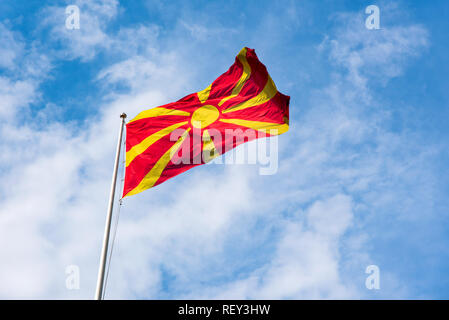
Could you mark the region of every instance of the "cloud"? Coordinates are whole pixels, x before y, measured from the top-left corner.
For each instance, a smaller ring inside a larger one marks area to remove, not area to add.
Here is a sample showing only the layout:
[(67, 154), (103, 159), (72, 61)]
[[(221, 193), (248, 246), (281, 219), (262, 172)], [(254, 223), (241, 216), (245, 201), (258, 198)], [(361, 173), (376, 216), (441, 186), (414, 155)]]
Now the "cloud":
[(61, 44), (61, 48), (57, 51), (62, 59), (75, 59), (79, 58), (83, 61), (88, 61), (94, 58), (99, 51), (110, 48), (111, 44), (111, 40), (107, 32), (108, 25), (116, 16), (118, 12), (118, 0), (112, 0), (90, 1), (82, 0), (72, 2), (71, 5), (75, 5), (79, 8), (80, 14), (80, 29), (67, 29), (65, 21), (68, 16), (65, 12), (65, 7), (57, 7), (55, 6), (45, 7), (40, 14), (43, 16), (42, 26), (48, 26), (50, 29), (51, 40), (55, 41)]
[[(318, 50), (333, 67), (328, 85), (312, 90), (310, 103), (298, 119), (293, 119), (290, 132), (280, 138), (281, 162), (276, 176), (257, 176), (257, 168), (249, 166), (204, 166), (194, 169), (143, 194), (127, 199), (122, 207), (120, 221), (108, 283), (108, 298), (353, 298), (366, 297), (359, 284), (363, 284), (364, 268), (371, 263), (367, 243), (373, 238), (366, 231), (364, 222), (405, 196), (396, 187), (411, 183), (400, 174), (405, 169), (412, 176), (424, 176), (422, 167), (428, 162), (429, 148), (414, 148), (403, 135), (391, 132), (385, 125), (389, 113), (374, 107), (380, 104), (369, 85), (372, 79), (388, 80), (401, 75), (413, 58), (418, 56), (428, 43), (426, 29), (415, 25), (391, 27), (375, 34), (358, 27), (357, 15), (350, 13), (348, 23), (331, 32)], [(198, 83), (199, 73), (188, 67), (193, 52), (179, 52), (177, 42), (185, 43), (184, 35), (161, 49), (158, 27), (138, 25), (110, 33), (106, 25), (116, 18), (120, 10), (116, 1), (78, 2), (82, 16), (80, 34), (64, 29), (64, 9), (52, 7), (42, 11), (50, 14), (46, 22), (54, 40), (63, 43), (58, 49), (41, 56), (44, 62), (60, 57), (90, 62), (101, 52), (107, 55), (110, 49), (123, 50), (122, 54), (112, 53), (118, 61), (104, 65), (96, 72), (95, 81), (110, 93), (98, 103), (99, 113), (76, 126), (72, 122), (47, 121), (45, 126), (36, 126), (40, 118), (21, 124), (11, 121), (1, 127), (1, 138), (0, 227), (0, 255), (5, 262), (0, 265), (0, 297), (9, 298), (91, 298), (94, 291), (119, 115), (123, 110), (131, 116), (141, 110), (179, 98)], [(21, 80), (1, 77), (0, 96), (10, 110), (27, 110), (39, 95), (38, 83), (46, 78), (41, 72), (30, 73)], [(72, 264), (80, 266), (81, 290), (68, 291), (65, 286), (65, 267)], [(394, 273), (385, 272), (393, 285), (385, 288), (385, 295), (397, 292), (408, 294)], [(197, 25), (192, 31), (201, 39), (210, 35), (201, 32), (205, 26)], [(292, 92), (292, 108), (297, 108), (299, 92)], [(16, 58), (6, 61), (9, 69), (17, 67)], [(408, 188), (413, 194), (422, 194), (422, 189)], [(122, 85), (126, 91), (113, 90)]]
[[(300, 218), (286, 219), (281, 222), (282, 229), (277, 242), (275, 252), (267, 264), (251, 273), (248, 277), (217, 288), (212, 292), (207, 290), (202, 295), (205, 299), (211, 296), (221, 299), (314, 299), (333, 298), (342, 299), (356, 296), (356, 292), (342, 283), (339, 274), (339, 238), (350, 227), (353, 214), (351, 207), (351, 200), (348, 196), (340, 194), (322, 201), (316, 201), (303, 212), (305, 219)], [(195, 297), (202, 293), (197, 292), (191, 297)]]
[(0, 23), (0, 39), (4, 45), (0, 50), (0, 69), (5, 68), (0, 75), (0, 95), (2, 98), (2, 103), (0, 107), (0, 123), (6, 123), (14, 120), (18, 112), (23, 110), (25, 107), (38, 100), (40, 95), (38, 91), (39, 84), (46, 77), (46, 73), (51, 69), (51, 64), (48, 58), (44, 55), (39, 53), (34, 42), (27, 45), (20, 33), (14, 32), (3, 23)]
[(369, 30), (363, 25), (364, 17), (361, 13), (353, 15), (346, 13), (336, 15), (335, 19), (339, 24), (335, 32), (336, 36), (332, 38), (326, 37), (319, 47), (320, 50), (329, 49), (329, 57), (332, 63), (347, 70), (346, 76), (356, 88), (358, 92), (367, 95), (366, 85), (369, 80), (372, 86), (376, 81), (384, 85), (391, 79), (400, 76), (411, 58), (419, 56), (428, 45), (429, 39), (427, 30), (421, 25), (391, 25), (384, 26), (379, 30)]
[(92, 60), (101, 53), (105, 53), (105, 57), (117, 59), (138, 54), (151, 54), (160, 31), (158, 26), (153, 24), (139, 25), (135, 25), (131, 27), (116, 27), (116, 20), (120, 16), (119, 4), (117, 0), (107, 0), (89, 1), (79, 0), (72, 4), (78, 6), (80, 14), (80, 29), (70, 29), (66, 28), (65, 21), (68, 16), (65, 12), (66, 7), (58, 6), (45, 7), (40, 13), (43, 18), (39, 29), (49, 30), (50, 38), (54, 45), (53, 55), (60, 59), (65, 59), (69, 60), (78, 59), (83, 62), (88, 62)]
[(0, 117), (5, 118), (9, 118), (14, 117), (15, 114), (20, 107), (27, 105), (36, 98), (36, 85), (33, 81), (19, 80), (15, 81), (10, 79), (6, 77), (0, 77), (0, 94), (2, 98), (2, 107), (0, 110)]
[(2, 46), (0, 49), (0, 68), (10, 69), (15, 65), (15, 61), (22, 53), (23, 55), (24, 46), (17, 33), (15, 33), (10, 30), (2, 23), (0, 23), (0, 39)]

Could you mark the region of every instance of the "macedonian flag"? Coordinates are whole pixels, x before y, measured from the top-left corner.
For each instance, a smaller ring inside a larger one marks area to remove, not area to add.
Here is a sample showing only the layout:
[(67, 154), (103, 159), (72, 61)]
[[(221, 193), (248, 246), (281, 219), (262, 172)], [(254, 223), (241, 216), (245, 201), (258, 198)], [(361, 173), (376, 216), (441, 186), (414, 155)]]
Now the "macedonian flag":
[(133, 195), (159, 184), (195, 166), (204, 164), (240, 144), (258, 138), (281, 134), (288, 131), (289, 107), (290, 97), (282, 94), (277, 89), (266, 68), (259, 60), (254, 50), (245, 47), (238, 54), (233, 65), (204, 90), (186, 96), (178, 101), (144, 111), (139, 114), (126, 125), (126, 170), (123, 197)]

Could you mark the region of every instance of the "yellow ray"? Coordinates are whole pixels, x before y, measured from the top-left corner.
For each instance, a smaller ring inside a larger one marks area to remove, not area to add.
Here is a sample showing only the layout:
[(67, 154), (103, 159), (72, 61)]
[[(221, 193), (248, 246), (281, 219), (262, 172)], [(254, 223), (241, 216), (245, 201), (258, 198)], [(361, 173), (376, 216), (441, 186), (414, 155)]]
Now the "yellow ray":
[(219, 156), (219, 154), (209, 133), (208, 130), (204, 130), (203, 133), (203, 161), (208, 162)]
[(146, 150), (153, 144), (160, 139), (169, 134), (176, 129), (188, 123), (188, 121), (181, 122), (170, 126), (158, 131), (151, 135), (146, 138), (138, 144), (132, 147), (126, 154), (126, 167), (140, 154)]
[(162, 173), (172, 158), (173, 155), (175, 155), (176, 151), (180, 146), (187, 136), (191, 128), (187, 128), (185, 132), (181, 136), (176, 143), (165, 152), (152, 168), (140, 182), (138, 186), (126, 194), (126, 196), (130, 196), (141, 192), (154, 186), (154, 185), (160, 177)]
[(152, 109), (146, 110), (140, 113), (134, 118), (129, 122), (131, 122), (145, 118), (155, 117), (162, 116), (190, 116), (189, 112), (173, 109), (169, 109), (161, 107), (157, 107)]
[(241, 76), (237, 83), (233, 89), (231, 95), (221, 100), (218, 104), (220, 106), (225, 102), (230, 99), (237, 96), (240, 92), (243, 87), (243, 86), (249, 78), (251, 74), (251, 68), (246, 58), (247, 51), (246, 47), (241, 50), (237, 56), (237, 57), (243, 66), (243, 71)]
[(212, 83), (208, 87), (201, 91), (197, 92), (197, 95), (202, 104), (203, 103), (209, 98), (209, 96), (210, 92)]
[(277, 89), (273, 81), (269, 75), (268, 77), (267, 82), (264, 88), (257, 96), (236, 105), (230, 107), (222, 112), (223, 113), (227, 113), (245, 109), (248, 108), (260, 105), (270, 100), (276, 95), (277, 91)]
[(220, 119), (219, 121), (221, 122), (234, 124), (249, 128), (270, 134), (271, 135), (279, 135), (284, 133), (288, 131), (289, 127), (290, 126), (286, 123), (283, 124), (266, 122), (253, 121), (238, 119)]

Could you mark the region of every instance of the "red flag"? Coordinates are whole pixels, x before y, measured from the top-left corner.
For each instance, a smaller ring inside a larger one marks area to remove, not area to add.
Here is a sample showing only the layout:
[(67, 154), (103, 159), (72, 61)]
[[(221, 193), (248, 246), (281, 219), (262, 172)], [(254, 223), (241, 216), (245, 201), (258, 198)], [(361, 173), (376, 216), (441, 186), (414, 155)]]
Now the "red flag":
[(262, 137), (280, 134), (288, 131), (289, 107), (289, 96), (284, 95), (278, 91), (266, 68), (258, 59), (254, 50), (245, 47), (238, 54), (233, 65), (207, 88), (199, 92), (191, 94), (175, 102), (141, 112), (126, 125), (126, 170), (123, 197), (136, 194), (161, 183), (193, 167), (205, 163), (242, 143)]

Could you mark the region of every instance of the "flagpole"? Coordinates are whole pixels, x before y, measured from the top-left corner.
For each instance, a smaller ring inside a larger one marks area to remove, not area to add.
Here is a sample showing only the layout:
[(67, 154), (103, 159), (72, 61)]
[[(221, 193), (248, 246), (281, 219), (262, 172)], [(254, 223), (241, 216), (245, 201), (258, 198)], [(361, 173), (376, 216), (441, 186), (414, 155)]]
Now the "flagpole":
[(116, 187), (117, 175), (119, 164), (120, 153), (123, 130), (125, 124), (125, 120), (127, 116), (125, 113), (120, 114), (121, 122), (118, 140), (116, 151), (116, 155), (115, 159), (114, 168), (110, 193), (109, 202), (104, 233), (103, 244), (100, 261), (95, 298), (95, 300), (102, 300), (104, 285), (105, 268), (107, 259), (108, 246), (113, 208)]

